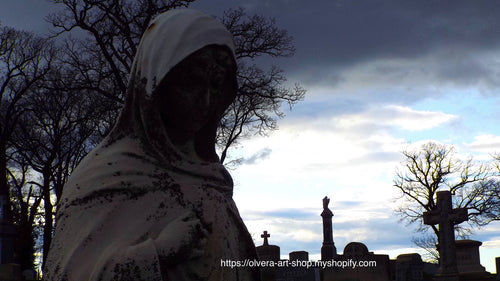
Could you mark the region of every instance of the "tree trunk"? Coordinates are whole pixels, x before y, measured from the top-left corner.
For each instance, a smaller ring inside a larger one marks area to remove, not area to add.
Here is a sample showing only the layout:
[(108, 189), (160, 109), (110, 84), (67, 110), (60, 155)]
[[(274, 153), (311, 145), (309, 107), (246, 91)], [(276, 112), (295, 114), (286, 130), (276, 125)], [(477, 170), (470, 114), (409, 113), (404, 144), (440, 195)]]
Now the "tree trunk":
[(45, 264), (46, 258), (47, 257), (52, 239), (53, 221), (53, 207), (50, 196), (50, 173), (46, 172), (43, 176), (44, 177), (43, 192), (44, 208), (45, 214), (45, 218), (43, 236), (43, 259), (42, 268)]
[[(10, 202), (10, 192), (8, 183), (7, 178), (7, 168), (6, 149), (6, 145), (5, 141), (0, 141), (0, 196), (4, 196), (8, 200), (5, 200), (6, 206), (1, 206), (3, 209), (3, 216), (1, 219), (8, 222), (12, 223), (12, 216)], [(1, 136), (3, 140), (5, 136)]]

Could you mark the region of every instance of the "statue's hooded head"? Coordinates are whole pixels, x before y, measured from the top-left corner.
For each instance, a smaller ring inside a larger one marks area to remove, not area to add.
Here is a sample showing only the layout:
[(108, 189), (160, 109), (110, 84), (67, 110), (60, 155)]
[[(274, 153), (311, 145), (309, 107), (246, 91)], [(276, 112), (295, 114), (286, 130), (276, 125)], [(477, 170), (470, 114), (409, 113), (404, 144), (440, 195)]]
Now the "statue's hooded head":
[(131, 72), (128, 86), (126, 103), (119, 119), (109, 138), (108, 144), (127, 136), (139, 140), (147, 153), (170, 163), (178, 161), (203, 162), (217, 162), (218, 158), (215, 152), (216, 129), (225, 110), (234, 99), (236, 90), (236, 67), (232, 35), (220, 22), (209, 16), (194, 10), (180, 9), (161, 14), (152, 21), (141, 39)]

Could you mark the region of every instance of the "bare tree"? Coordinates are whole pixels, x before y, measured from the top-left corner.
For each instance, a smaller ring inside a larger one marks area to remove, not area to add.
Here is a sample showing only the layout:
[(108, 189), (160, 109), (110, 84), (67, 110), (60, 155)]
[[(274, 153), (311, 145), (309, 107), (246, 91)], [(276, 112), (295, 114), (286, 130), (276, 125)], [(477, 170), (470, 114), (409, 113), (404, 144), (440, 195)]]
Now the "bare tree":
[(41, 38), (27, 32), (19, 31), (9, 27), (3, 27), (0, 31), (0, 195), (10, 199), (6, 201), (14, 204), (15, 215), (13, 215), (11, 206), (7, 206), (7, 220), (16, 224), (18, 228), (18, 257), (23, 268), (32, 268), (33, 251), (32, 226), (40, 201), (39, 193), (30, 187), (26, 189), (29, 167), (25, 161), (21, 161), (16, 157), (17, 153), (13, 136), (27, 112), (26, 106), (30, 99), (33, 87), (49, 72), (54, 58), (54, 48), (50, 41)]
[(426, 260), (433, 263), (437, 263), (439, 260), (439, 253), (436, 247), (438, 243), (437, 238), (434, 233), (430, 232), (427, 232), (423, 233), (419, 236), (413, 236), (411, 240), (416, 246), (424, 250), (424, 260)]
[[(436, 206), (436, 194), (438, 190), (448, 189), (453, 193), (453, 208), (468, 208), (468, 220), (466, 225), (455, 226), (455, 229), (459, 237), (465, 237), (472, 233), (475, 227), (485, 226), (492, 221), (500, 219), (500, 201), (497, 195), (499, 183), (496, 178), (497, 174), (490, 163), (475, 162), (472, 157), (461, 159), (456, 153), (454, 147), (430, 142), (423, 145), (418, 151), (402, 151), (404, 159), (397, 171), (394, 180), (394, 185), (400, 192), (400, 207), (395, 211), (408, 223), (418, 225), (418, 231), (424, 234), (424, 237), (418, 237), (413, 239), (416, 245), (425, 249), (435, 256), (436, 252), (428, 248), (437, 241), (440, 233), (436, 225), (428, 226), (423, 224), (422, 217), (424, 212), (433, 210)], [(429, 236), (425, 234), (430, 228), (433, 235)]]
[(43, 262), (50, 247), (54, 222), (54, 209), (62, 195), (63, 187), (71, 172), (81, 160), (96, 144), (93, 140), (93, 135), (97, 134), (101, 116), (102, 105), (97, 97), (74, 90), (70, 91), (65, 90), (63, 83), (72, 88), (71, 84), (76, 73), (66, 69), (58, 62), (57, 66), (52, 69), (37, 86), (33, 87), (29, 102), (25, 104), (26, 112), (21, 119), (18, 127), (14, 134), (14, 147), (20, 160), (28, 164), (31, 170), (39, 174), (39, 180), (32, 180), (28, 184), (37, 186), (41, 193), (43, 211), (41, 212), (43, 216)]
[[(81, 39), (67, 38), (68, 63), (80, 72), (79, 88), (97, 92), (115, 102), (110, 111), (116, 112), (123, 102), (128, 76), (139, 41), (149, 22), (155, 15), (168, 10), (187, 6), (195, 0), (142, 0), (138, 1), (126, 0), (121, 1), (64, 0), (55, 2), (65, 9), (51, 15), (47, 19), (57, 28), (56, 36), (78, 28), (85, 31), (86, 38)], [(221, 20), (234, 36), (238, 66), (238, 77), (239, 87), (236, 101), (226, 112), (219, 129), (217, 143), (221, 156), (221, 164), (225, 161), (228, 149), (236, 143), (238, 139), (257, 133), (264, 134), (268, 131), (276, 129), (276, 119), (282, 117), (281, 105), (285, 101), (290, 107), (304, 98), (305, 90), (297, 85), (288, 88), (284, 86), (286, 79), (282, 70), (275, 66), (265, 71), (253, 64), (254, 59), (261, 56), (284, 57), (293, 55), (294, 49), (291, 38), (286, 31), (278, 28), (273, 20), (258, 16), (248, 16), (243, 9), (226, 11)]]
[[(49, 16), (48, 20), (56, 28), (52, 37), (59, 37), (62, 48), (57, 57), (57, 64), (51, 71), (47, 70), (41, 75), (44, 79), (31, 90), (30, 100), (25, 103), (22, 121), (15, 131), (15, 140), (12, 147), (17, 173), (11, 173), (11, 180), (16, 187), (16, 213), (33, 227), (25, 232), (33, 231), (35, 222), (32, 216), (42, 216), (43, 260), (50, 246), (54, 222), (54, 209), (62, 193), (62, 188), (72, 170), (88, 151), (92, 149), (109, 131), (123, 103), (129, 73), (139, 40), (153, 17), (162, 12), (180, 7), (186, 7), (195, 0), (119, 0), (104, 1), (82, 0), (59, 0), (54, 2), (64, 8)], [(247, 16), (242, 8), (224, 14), (223, 22), (235, 36), (236, 52), (239, 67), (238, 74), (239, 87), (237, 100), (226, 113), (219, 131), (218, 145), (221, 151), (221, 163), (226, 159), (228, 148), (235, 144), (239, 138), (276, 129), (276, 118), (282, 117), (281, 105), (285, 101), (290, 107), (303, 98), (305, 91), (297, 85), (290, 88), (283, 87), (286, 79), (282, 70), (275, 66), (265, 71), (252, 64), (254, 59), (260, 56), (284, 57), (293, 55), (292, 38), (283, 30), (277, 28), (274, 21), (258, 16)], [(37, 177), (28, 181), (20, 180), (19, 176), (30, 172), (36, 173)], [(28, 205), (33, 212), (25, 212)]]
[(287, 103), (290, 109), (295, 104), (304, 98), (305, 90), (297, 84), (291, 88), (283, 86), (287, 80), (282, 69), (276, 66), (272, 66), (266, 72), (253, 63), (253, 60), (261, 56), (282, 57), (288, 57), (294, 54), (293, 38), (284, 30), (277, 27), (274, 19), (270, 19), (257, 15), (248, 16), (243, 8), (226, 11), (220, 20), (233, 35), (235, 43), (235, 52), (238, 64), (237, 76), (238, 80), (238, 90), (236, 100), (227, 110), (220, 124), (217, 137), (217, 143), (221, 155), (220, 160), (222, 164), (226, 159), (228, 150), (241, 138), (247, 137), (253, 134), (265, 134), (269, 131), (277, 129), (277, 118), (282, 118), (285, 114), (280, 110), (283, 102)]
[(12, 133), (17, 124), (19, 118), (25, 111), (22, 105), (26, 98), (31, 86), (43, 77), (48, 71), (53, 58), (46, 46), (46, 41), (29, 33), (18, 31), (12, 28), (4, 27), (0, 31), (0, 119), (0, 194), (9, 194), (7, 163), (7, 154)]
[(24, 159), (20, 158), (16, 151), (12, 149), (13, 155), (9, 155), (9, 163), (8, 170), (9, 176), (8, 176), (10, 188), (11, 200), (13, 212), (13, 219), (17, 226), (17, 239), (16, 243), (17, 255), (17, 261), (23, 269), (34, 269), (35, 263), (36, 242), (37, 236), (36, 222), (40, 217), (39, 207), (42, 201), (42, 193), (39, 187), (31, 183), (30, 180), (34, 175), (30, 171), (30, 166)]
[[(88, 89), (95, 91), (119, 103), (123, 102), (128, 76), (137, 47), (141, 37), (153, 16), (168, 10), (180, 7), (185, 7), (195, 0), (122, 0), (99, 1), (89, 0), (63, 0), (54, 2), (65, 8), (48, 16), (48, 20), (58, 30), (53, 34), (56, 36), (77, 28), (83, 30), (87, 36), (83, 39), (72, 39), (71, 53), (74, 67), (80, 70), (83, 79), (82, 84), (88, 83)], [(103, 82), (108, 85), (103, 88)]]

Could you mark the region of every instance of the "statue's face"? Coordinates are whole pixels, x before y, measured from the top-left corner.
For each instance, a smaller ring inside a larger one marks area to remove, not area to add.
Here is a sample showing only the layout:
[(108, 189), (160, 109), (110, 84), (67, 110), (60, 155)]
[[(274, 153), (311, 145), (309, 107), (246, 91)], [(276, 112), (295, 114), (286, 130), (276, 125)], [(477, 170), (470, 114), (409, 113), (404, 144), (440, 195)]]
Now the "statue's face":
[(161, 113), (163, 121), (170, 133), (174, 132), (184, 135), (188, 138), (197, 132), (209, 122), (218, 122), (224, 111), (234, 98), (235, 90), (235, 63), (229, 50), (224, 47), (210, 45), (199, 50), (189, 56), (174, 67), (163, 80), (155, 93), (155, 102)]

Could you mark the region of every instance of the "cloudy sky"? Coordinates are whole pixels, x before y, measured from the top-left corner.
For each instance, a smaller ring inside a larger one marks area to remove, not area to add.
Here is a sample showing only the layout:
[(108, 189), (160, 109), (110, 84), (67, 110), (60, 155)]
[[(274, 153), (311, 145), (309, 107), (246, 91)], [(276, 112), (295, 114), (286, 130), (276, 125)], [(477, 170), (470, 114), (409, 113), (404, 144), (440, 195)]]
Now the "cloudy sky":
[[(287, 30), (293, 36), (297, 51), (294, 57), (264, 62), (278, 65), (285, 70), (290, 83), (299, 83), (308, 90), (305, 100), (296, 105), (279, 123), (279, 129), (266, 137), (256, 137), (243, 141), (233, 155), (245, 157), (246, 162), (231, 173), (236, 183), (234, 197), (246, 224), (257, 245), (262, 244), (260, 235), (264, 229), (271, 233), (270, 243), (280, 245), (283, 257), (291, 251), (306, 250), (312, 259), (318, 259), (322, 240), (321, 221), (322, 197), (331, 197), (330, 207), (334, 214), (334, 241), (340, 254), (347, 242), (358, 241), (365, 243), (371, 251), (395, 257), (399, 254), (418, 251), (410, 242), (415, 228), (401, 223), (393, 210), (398, 206), (397, 191), (392, 184), (396, 168), (402, 159), (400, 150), (415, 147), (430, 140), (455, 145), (460, 154), (487, 160), (490, 154), (500, 151), (500, 112), (498, 108), (500, 101), (500, 5), (493, 1), (390, 1), (321, 0), (315, 1), (291, 0), (198, 0), (191, 7), (219, 16), (229, 8), (244, 7), (249, 14), (258, 14), (275, 18), (278, 26)], [(39, 33), (50, 27), (42, 20), (50, 8), (44, 0), (2, 0), (0, 22)], [(494, 256), (500, 256), (500, 223), (493, 223), (475, 232), (471, 238), (482, 241), (481, 262), (489, 271), (494, 272)]]

